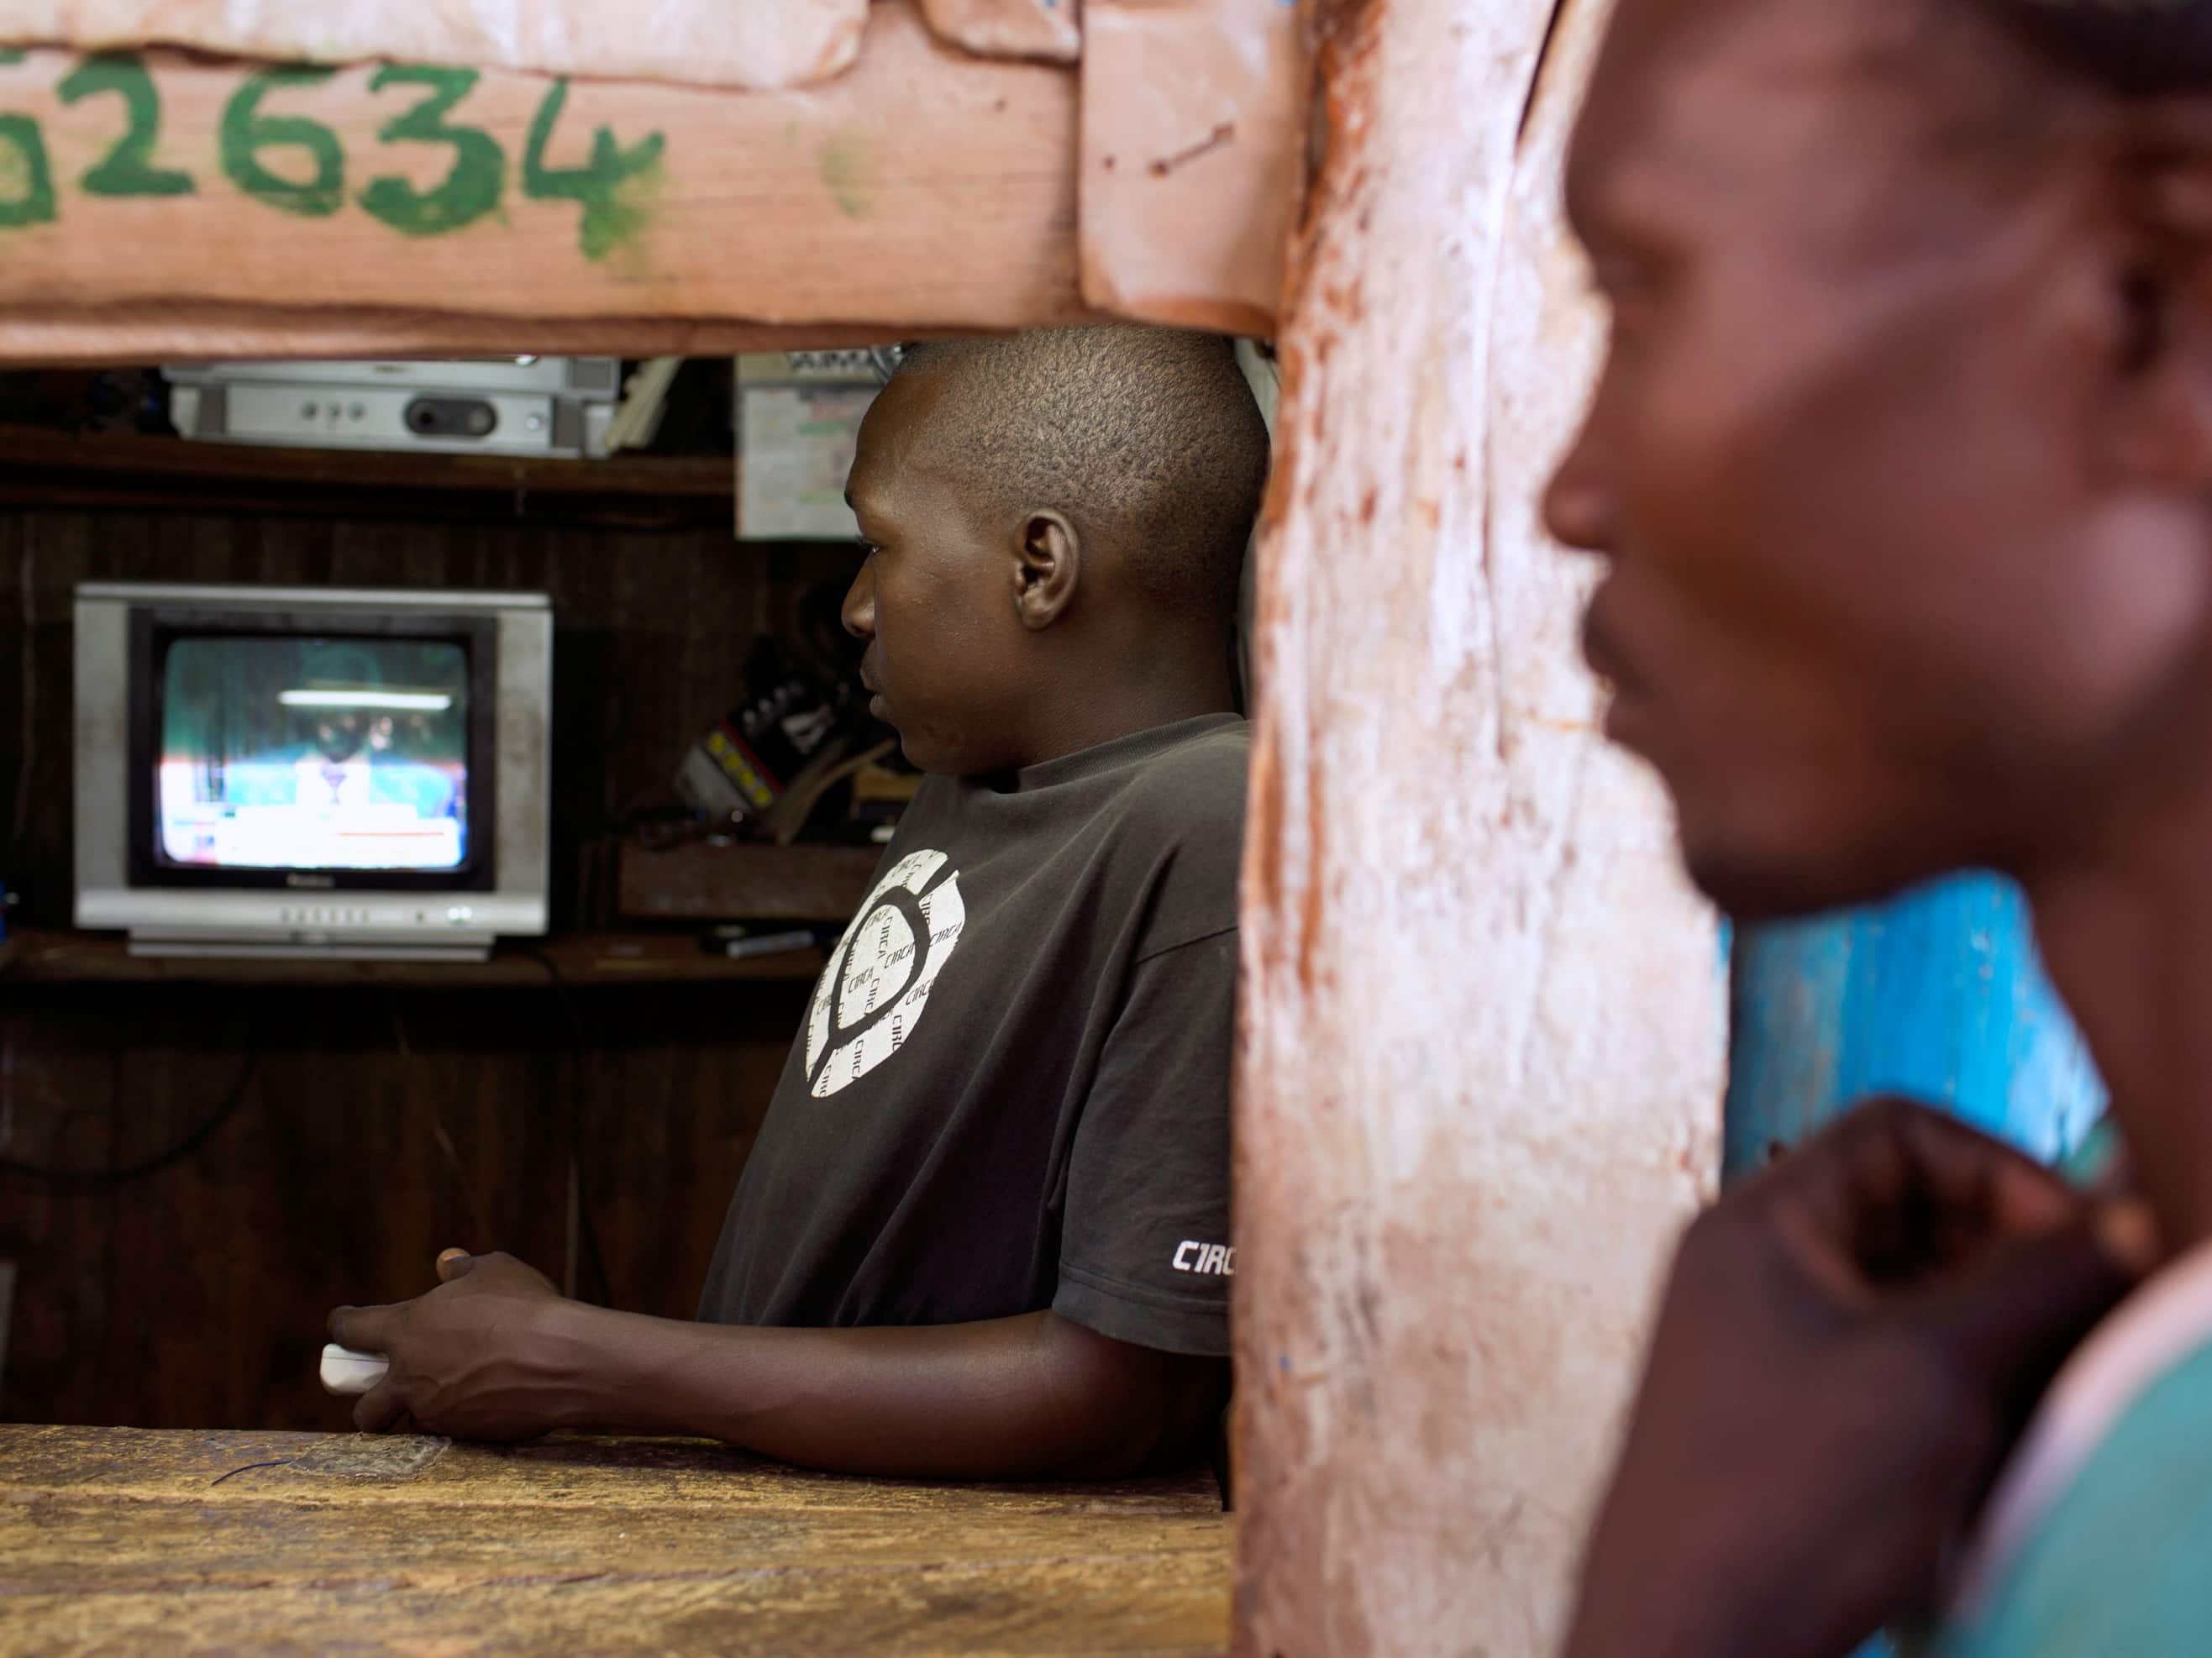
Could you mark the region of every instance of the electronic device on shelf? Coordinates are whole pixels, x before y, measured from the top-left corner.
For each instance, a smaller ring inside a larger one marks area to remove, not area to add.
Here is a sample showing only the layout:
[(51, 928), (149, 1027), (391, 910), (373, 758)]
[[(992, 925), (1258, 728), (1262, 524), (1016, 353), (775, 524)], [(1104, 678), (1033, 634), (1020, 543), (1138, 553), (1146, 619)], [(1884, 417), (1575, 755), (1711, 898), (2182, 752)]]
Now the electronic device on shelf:
[(551, 456), (605, 457), (621, 387), (620, 359), (532, 356), (482, 360), (238, 361), (167, 367), (172, 421), (185, 438), (260, 445)]
[(544, 593), (104, 584), (80, 585), (76, 597), (76, 920), (82, 927), (127, 929), (133, 954), (483, 960), (496, 935), (543, 935), (547, 926), (552, 614)]

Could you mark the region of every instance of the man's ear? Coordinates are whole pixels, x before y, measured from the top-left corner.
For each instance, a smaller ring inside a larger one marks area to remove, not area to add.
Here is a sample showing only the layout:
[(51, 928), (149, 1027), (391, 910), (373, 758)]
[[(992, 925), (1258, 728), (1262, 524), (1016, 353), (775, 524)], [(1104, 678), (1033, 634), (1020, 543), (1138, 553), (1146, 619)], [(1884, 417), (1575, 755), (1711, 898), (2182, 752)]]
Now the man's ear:
[(2197, 496), (2212, 490), (2212, 103), (2193, 97), (2148, 100), (2126, 110), (2118, 160), (2123, 173), (2117, 196), (2125, 216), (2129, 250), (2114, 282), (2123, 318), (2115, 363), (2119, 395), (2107, 426), (2107, 458), (2121, 470), (2146, 482)]
[(1026, 514), (1019, 524), (1014, 569), (1016, 612), (1024, 626), (1036, 631), (1048, 628), (1065, 614), (1080, 583), (1081, 552), (1079, 536), (1073, 524), (1060, 512), (1042, 508)]

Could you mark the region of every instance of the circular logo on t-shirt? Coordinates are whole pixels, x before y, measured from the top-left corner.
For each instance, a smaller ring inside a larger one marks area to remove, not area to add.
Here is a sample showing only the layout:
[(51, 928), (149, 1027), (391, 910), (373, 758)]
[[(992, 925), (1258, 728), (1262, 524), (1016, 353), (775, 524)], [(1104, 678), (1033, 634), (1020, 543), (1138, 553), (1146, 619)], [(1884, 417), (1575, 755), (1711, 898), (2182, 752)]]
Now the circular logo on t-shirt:
[(883, 876), (843, 937), (817, 987), (808, 1019), (805, 1058), (810, 1093), (824, 1098), (859, 1079), (896, 1052), (918, 1024), (935, 980), (959, 942), (966, 915), (957, 875), (944, 852), (921, 849), (903, 858)]

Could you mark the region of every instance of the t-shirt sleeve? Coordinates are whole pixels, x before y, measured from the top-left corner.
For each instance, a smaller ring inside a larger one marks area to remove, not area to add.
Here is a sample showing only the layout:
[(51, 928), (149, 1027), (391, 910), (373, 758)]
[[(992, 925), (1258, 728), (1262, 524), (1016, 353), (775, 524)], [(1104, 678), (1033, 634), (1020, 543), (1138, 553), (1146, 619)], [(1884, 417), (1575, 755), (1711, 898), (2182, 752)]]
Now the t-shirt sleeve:
[(1055, 1313), (1115, 1339), (1163, 1351), (1207, 1356), (1228, 1354), (1228, 1298), (1234, 1266), (1229, 1234), (1230, 1086), (1237, 949), (1232, 926), (1141, 957), (1132, 969), (1123, 1005), (1106, 1041), (1074, 1139), (1068, 1169)]

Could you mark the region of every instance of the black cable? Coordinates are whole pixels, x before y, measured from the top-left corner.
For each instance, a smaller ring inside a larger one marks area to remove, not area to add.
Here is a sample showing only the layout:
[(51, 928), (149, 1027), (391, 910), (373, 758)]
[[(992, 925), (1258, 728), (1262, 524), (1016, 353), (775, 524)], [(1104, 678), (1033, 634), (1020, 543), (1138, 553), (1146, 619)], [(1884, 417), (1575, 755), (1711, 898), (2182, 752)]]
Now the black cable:
[[(584, 1259), (598, 1284), (599, 1304), (613, 1306), (612, 1291), (585, 1189), (585, 1126), (587, 1096), (581, 1048), (571, 1042), (572, 1091), (569, 1113), (570, 1151), (576, 1189), (577, 1228)], [(574, 1036), (583, 1029), (576, 1013), (569, 982), (551, 955), (532, 946), (512, 946), (515, 953), (534, 960), (544, 971), (556, 993), (562, 1023)]]
[(131, 1164), (105, 1169), (55, 1169), (8, 1158), (0, 1158), (0, 1175), (14, 1175), (42, 1182), (75, 1193), (94, 1193), (157, 1174), (191, 1157), (231, 1118), (244, 1102), (261, 1057), (258, 1046), (250, 1048), (236, 1079), (218, 1107), (183, 1139), (165, 1151)]

